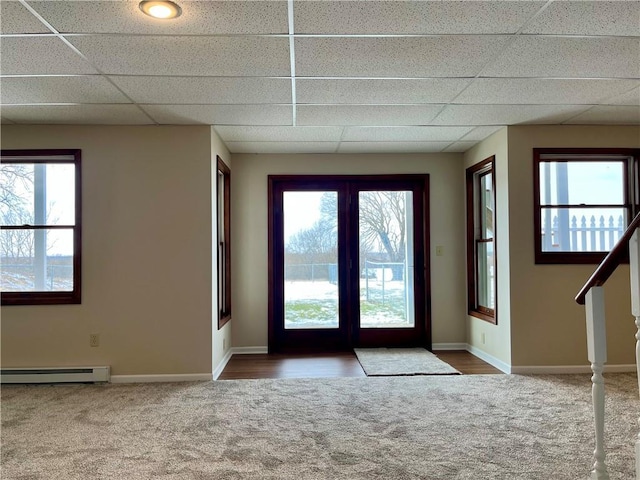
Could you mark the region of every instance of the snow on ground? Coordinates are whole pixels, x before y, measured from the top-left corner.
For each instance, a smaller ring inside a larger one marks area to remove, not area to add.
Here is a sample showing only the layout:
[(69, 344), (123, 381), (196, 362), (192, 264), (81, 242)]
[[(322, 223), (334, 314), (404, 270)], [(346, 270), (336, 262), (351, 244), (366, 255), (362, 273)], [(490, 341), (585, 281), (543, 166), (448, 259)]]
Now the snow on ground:
[[(338, 328), (338, 286), (327, 281), (285, 281), (285, 328)], [(412, 326), (406, 320), (404, 289), (405, 285), (403, 281), (393, 281), (385, 280), (384, 285), (384, 295), (381, 281), (369, 279), (369, 300), (367, 300), (365, 279), (361, 279), (361, 328), (407, 328)]]

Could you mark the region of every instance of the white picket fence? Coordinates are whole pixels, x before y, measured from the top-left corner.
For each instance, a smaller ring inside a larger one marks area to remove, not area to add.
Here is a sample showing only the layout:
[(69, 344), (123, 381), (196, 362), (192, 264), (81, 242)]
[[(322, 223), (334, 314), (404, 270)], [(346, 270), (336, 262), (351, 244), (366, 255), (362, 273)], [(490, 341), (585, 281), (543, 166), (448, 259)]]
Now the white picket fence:
[(622, 214), (616, 218), (612, 214), (607, 218), (601, 214), (598, 219), (595, 215), (588, 217), (584, 215), (580, 218), (573, 216), (569, 219), (568, 214), (565, 218), (554, 216), (549, 225), (543, 225), (542, 237), (543, 251), (560, 251), (587, 252), (610, 251), (621, 237), (626, 227)]

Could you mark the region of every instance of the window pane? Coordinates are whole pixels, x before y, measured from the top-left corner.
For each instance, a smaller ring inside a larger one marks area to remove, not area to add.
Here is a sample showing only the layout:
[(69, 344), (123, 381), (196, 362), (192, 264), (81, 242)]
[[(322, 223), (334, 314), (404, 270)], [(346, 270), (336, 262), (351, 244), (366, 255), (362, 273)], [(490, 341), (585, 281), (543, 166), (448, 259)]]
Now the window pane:
[(226, 242), (225, 221), (227, 213), (227, 206), (225, 204), (225, 174), (218, 170), (217, 179), (217, 229), (218, 249), (217, 253), (218, 291), (218, 308), (221, 316), (227, 314), (229, 310), (227, 303), (227, 288), (230, 288), (227, 284), (227, 263), (228, 259), (226, 254), (227, 248)]
[(364, 191), (359, 193), (359, 256), (361, 264), (360, 293), (360, 328), (413, 328), (415, 324), (413, 281), (414, 276), (413, 239), (411, 228), (413, 221), (412, 201), (413, 195), (411, 191)]
[(543, 208), (541, 212), (541, 234), (542, 252), (605, 252), (611, 250), (627, 227), (626, 208)]
[(317, 192), (283, 192), (285, 254), (284, 297), (284, 321), (285, 329), (327, 328), (339, 328), (337, 227), (337, 192)]
[(3, 229), (0, 234), (1, 262), (1, 288), (3, 292), (54, 291), (73, 291), (73, 229), (40, 230), (25, 230)]
[(12, 164), (3, 163), (0, 167), (0, 180), (2, 201), (0, 203), (0, 210), (3, 225), (75, 225), (75, 166), (71, 164)]
[(477, 278), (478, 300), (478, 306), (494, 309), (495, 307), (494, 256), (494, 241), (477, 242)]
[(571, 162), (541, 162), (539, 166), (540, 170), (540, 205), (575, 204), (593, 204), (620, 205), (624, 204), (625, 162), (587, 162), (573, 161)]
[(224, 223), (225, 219), (225, 181), (223, 172), (218, 171), (217, 192), (217, 226), (218, 238), (219, 242), (223, 242), (225, 239)]
[(492, 173), (488, 173), (480, 176), (480, 219), (481, 223), (480, 227), (482, 238), (494, 238), (494, 218)]

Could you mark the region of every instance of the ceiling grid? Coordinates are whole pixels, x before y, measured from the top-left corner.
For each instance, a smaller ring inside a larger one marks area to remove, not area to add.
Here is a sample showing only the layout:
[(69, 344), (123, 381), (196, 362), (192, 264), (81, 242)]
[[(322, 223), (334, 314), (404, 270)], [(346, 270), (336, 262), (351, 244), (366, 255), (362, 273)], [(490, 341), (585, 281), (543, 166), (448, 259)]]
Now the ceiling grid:
[[(541, 15), (544, 10), (546, 10), (553, 1), (554, 0), (547, 0), (541, 8), (534, 13), (528, 20), (523, 23), (520, 27), (514, 34), (507, 45), (505, 45), (505, 48), (508, 48), (516, 39), (521, 33), (526, 26), (528, 24)], [(484, 70), (491, 64), (497, 60), (497, 57), (489, 59), (473, 78), (475, 81), (479, 78)], [(448, 104), (453, 104), (469, 87), (474, 82), (472, 81), (455, 96)], [(434, 118), (434, 122), (441, 113), (445, 110), (446, 106), (445, 104), (436, 117)]]
[(2, 0), (0, 32), (0, 120), (7, 124), (211, 124), (234, 153), (462, 152), (508, 124), (640, 124), (640, 1), (524, 0), (516, 2), (461, 0), (253, 0), (210, 1), (176, 0), (184, 14), (173, 21), (157, 21), (141, 14), (137, 0), (110, 1)]
[(295, 53), (295, 40), (294, 36), (295, 32), (294, 25), (294, 0), (288, 0), (287, 5), (288, 19), (289, 41), (290, 60), (291, 80), (292, 115), (292, 126), (297, 126), (296, 87), (296, 71), (295, 64), (296, 66)]

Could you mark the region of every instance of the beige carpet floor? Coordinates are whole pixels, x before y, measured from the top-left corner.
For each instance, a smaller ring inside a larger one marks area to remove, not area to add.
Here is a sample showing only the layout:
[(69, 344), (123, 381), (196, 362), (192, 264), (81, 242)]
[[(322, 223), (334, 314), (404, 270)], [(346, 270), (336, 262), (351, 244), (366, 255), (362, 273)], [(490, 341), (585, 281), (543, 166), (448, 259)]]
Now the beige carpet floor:
[[(1, 444), (2, 479), (158, 479), (399, 480), (443, 480), (586, 479), (592, 464), (593, 432), (589, 376), (452, 375), (438, 376), (254, 380), (172, 384), (49, 386), (3, 386), (1, 394), (2, 431)], [(635, 374), (612, 374), (607, 376), (607, 448), (611, 479), (633, 479), (633, 451), (640, 409)]]

